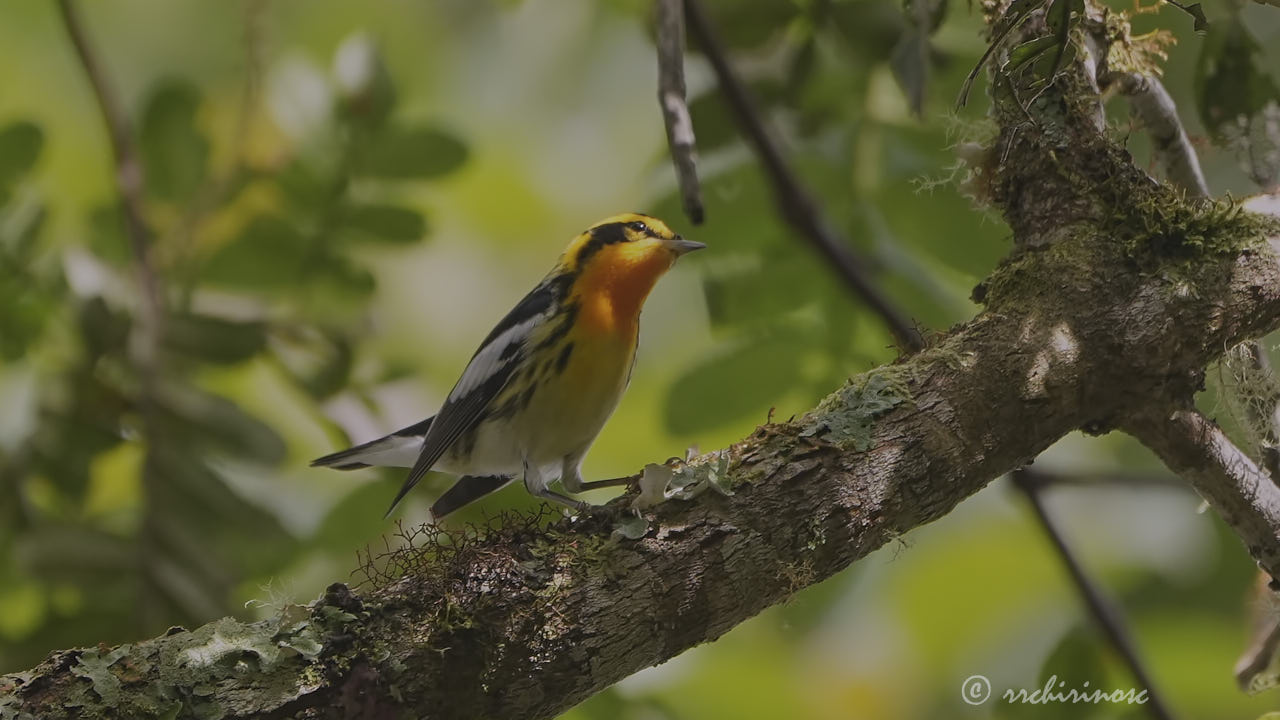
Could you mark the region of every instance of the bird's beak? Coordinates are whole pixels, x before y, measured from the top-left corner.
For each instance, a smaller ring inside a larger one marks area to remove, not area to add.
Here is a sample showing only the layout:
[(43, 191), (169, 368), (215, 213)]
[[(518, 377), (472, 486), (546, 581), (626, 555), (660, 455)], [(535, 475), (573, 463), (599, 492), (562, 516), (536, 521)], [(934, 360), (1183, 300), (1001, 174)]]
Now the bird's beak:
[(708, 247), (704, 243), (688, 240), (677, 234), (669, 243), (669, 247), (678, 257), (691, 252)]

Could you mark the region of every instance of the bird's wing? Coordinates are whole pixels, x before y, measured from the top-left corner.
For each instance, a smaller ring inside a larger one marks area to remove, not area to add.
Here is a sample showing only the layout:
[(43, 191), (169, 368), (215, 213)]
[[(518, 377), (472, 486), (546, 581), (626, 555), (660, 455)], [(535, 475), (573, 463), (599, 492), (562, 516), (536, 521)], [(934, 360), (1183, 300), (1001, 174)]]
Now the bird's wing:
[(430, 509), (433, 519), (437, 521), (466, 505), (482, 497), (503, 487), (514, 479), (510, 476), (463, 476), (458, 479), (453, 486), (442, 495), (436, 499)]
[(489, 406), (511, 379), (526, 357), (529, 337), (553, 312), (559, 288), (556, 283), (545, 281), (528, 294), (497, 325), (478, 349), (428, 429), (418, 459), (386, 514), (407, 494), (462, 435), (474, 428)]

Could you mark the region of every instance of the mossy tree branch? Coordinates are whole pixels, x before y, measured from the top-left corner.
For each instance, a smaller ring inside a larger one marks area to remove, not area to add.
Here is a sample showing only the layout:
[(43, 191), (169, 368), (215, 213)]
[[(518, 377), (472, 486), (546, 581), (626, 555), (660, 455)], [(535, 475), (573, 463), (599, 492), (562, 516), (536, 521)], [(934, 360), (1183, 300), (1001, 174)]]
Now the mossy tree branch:
[[(1140, 415), (1152, 399), (1195, 387), (1204, 366), (1237, 341), (1280, 327), (1280, 261), (1275, 230), (1245, 215), (1213, 220), (1215, 249), (1169, 257), (1161, 243), (1128, 244), (1084, 223), (1058, 238), (1051, 250), (1025, 253), (998, 271), (989, 283), (987, 310), (940, 342), (906, 361), (857, 377), (809, 414), (790, 423), (769, 425), (701, 463), (726, 462), (734, 494), (660, 505), (652, 512), (650, 533), (638, 541), (610, 541), (607, 517), (542, 529), (513, 524), (452, 553), (422, 555), (422, 569), (357, 598), (338, 585), (311, 609), (248, 626), (229, 620), (116, 649), (61, 651), (31, 672), (5, 678), (0, 713), (27, 713), (40, 718), (127, 716), (169, 706), (216, 709), (224, 717), (389, 717), (400, 711), (424, 717), (549, 718), (628, 675), (712, 638), (807, 585), (820, 581), (903, 533), (938, 518), (993, 479), (1021, 465), (1074, 428), (1098, 430)], [(1181, 207), (1171, 191), (1143, 182), (1132, 197), (1145, 207)], [(1206, 210), (1174, 214), (1152, 227), (1158, 237), (1179, 237)], [(1280, 544), (1252, 547), (1270, 572), (1280, 571)], [(700, 472), (698, 460), (682, 472)]]
[[(649, 513), (649, 531), (639, 540), (611, 539), (612, 521), (601, 516), (547, 526), (510, 521), (487, 536), (400, 557), (412, 570), (397, 580), (355, 595), (337, 584), (310, 608), (288, 608), (276, 619), (250, 624), (227, 620), (126, 646), (58, 652), (34, 670), (0, 679), (0, 717), (79, 718), (177, 715), (220, 718), (551, 717), (626, 676), (709, 640), (911, 530), (940, 517), (997, 477), (1021, 466), (1068, 432), (1129, 428), (1154, 445), (1174, 431), (1150, 419), (1174, 398), (1189, 399), (1211, 363), (1227, 348), (1280, 327), (1280, 227), (1224, 205), (1185, 203), (1180, 194), (1145, 177), (1097, 125), (1097, 96), (1090, 69), (1077, 62), (1045, 92), (995, 98), (1001, 134), (981, 167), (981, 180), (1015, 232), (1015, 251), (975, 292), (986, 308), (978, 316), (907, 360), (858, 376), (801, 419), (762, 427), (736, 445), (692, 461), (683, 474), (722, 468), (734, 493), (661, 504)], [(1280, 573), (1280, 541), (1271, 518), (1238, 527), (1267, 572)], [(1175, 471), (1189, 467), (1165, 452)]]

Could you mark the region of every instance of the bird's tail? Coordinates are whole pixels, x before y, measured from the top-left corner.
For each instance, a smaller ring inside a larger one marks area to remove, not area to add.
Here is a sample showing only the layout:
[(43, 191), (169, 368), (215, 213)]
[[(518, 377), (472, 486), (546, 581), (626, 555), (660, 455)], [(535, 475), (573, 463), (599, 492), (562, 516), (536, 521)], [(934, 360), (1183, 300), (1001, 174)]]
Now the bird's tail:
[(420, 452), (423, 439), (433, 418), (428, 419), (381, 438), (315, 459), (311, 462), (311, 466), (329, 467), (340, 470), (353, 470), (373, 466), (407, 467), (412, 466)]

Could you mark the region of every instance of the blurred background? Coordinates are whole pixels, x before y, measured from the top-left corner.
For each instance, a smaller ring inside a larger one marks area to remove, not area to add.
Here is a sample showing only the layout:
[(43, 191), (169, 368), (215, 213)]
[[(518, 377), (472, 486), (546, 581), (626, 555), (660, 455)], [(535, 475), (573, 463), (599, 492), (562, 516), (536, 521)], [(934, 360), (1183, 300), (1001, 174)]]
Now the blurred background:
[[(142, 212), (154, 235), (153, 276), (168, 313), (154, 335), (120, 212), (108, 133), (53, 2), (0, 4), (0, 672), (29, 668), (60, 647), (124, 642), (223, 616), (262, 617), (286, 602), (307, 603), (332, 580), (355, 581), (356, 553), (395, 529), (380, 518), (404, 471), (342, 473), (306, 467), (310, 459), (432, 415), (487, 330), (548, 270), (569, 238), (599, 218), (629, 209), (658, 215), (711, 249), (683, 260), (648, 301), (634, 383), (585, 464), (587, 478), (622, 475), (695, 446), (713, 450), (745, 435), (767, 418), (803, 412), (847, 377), (895, 358), (891, 338), (775, 213), (767, 184), (717, 96), (707, 62), (691, 51), (688, 72), (708, 221), (696, 228), (681, 214), (657, 103), (651, 8), (644, 0), (243, 0), (198, 3), (116, 0), (83, 4), (84, 27), (135, 134), (146, 179)], [(1104, 688), (1134, 685), (1094, 628), (1026, 503), (1001, 479), (949, 515), (702, 647), (627, 680), (570, 711), (565, 718), (729, 718), (1142, 717), (1142, 711), (1072, 706), (966, 706), (959, 696), (963, 679), (982, 673), (1000, 690), (1037, 687), (1051, 674)], [(961, 83), (985, 47), (978, 8), (944, 0), (906, 17), (897, 0), (708, 0), (708, 9), (805, 181), (890, 294), (926, 331), (942, 331), (977, 312), (968, 294), (1011, 246), (999, 216), (969, 200), (956, 146), (990, 139), (981, 83), (963, 112), (952, 112)], [(1244, 696), (1230, 673), (1247, 642), (1254, 566), (1239, 542), (1132, 440), (1070, 436), (1035, 463), (1068, 481), (1046, 491), (1047, 502), (1089, 569), (1120, 603), (1159, 688), (1182, 718), (1253, 718), (1280, 705), (1280, 695)], [(1171, 32), (1166, 81), (1200, 150), (1214, 194), (1248, 195), (1278, 179), (1280, 10), (1214, 0), (1207, 35), (1174, 8), (1134, 16), (1135, 32)], [(1154, 172), (1145, 136), (1114, 99), (1111, 132)], [(458, 523), (534, 502), (517, 485), (449, 520)], [(433, 476), (404, 503), (404, 522), (418, 522), (449, 478)], [(1239, 418), (1211, 389), (1202, 402), (1226, 425)]]

